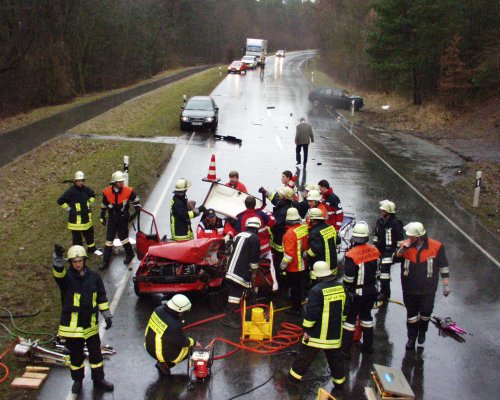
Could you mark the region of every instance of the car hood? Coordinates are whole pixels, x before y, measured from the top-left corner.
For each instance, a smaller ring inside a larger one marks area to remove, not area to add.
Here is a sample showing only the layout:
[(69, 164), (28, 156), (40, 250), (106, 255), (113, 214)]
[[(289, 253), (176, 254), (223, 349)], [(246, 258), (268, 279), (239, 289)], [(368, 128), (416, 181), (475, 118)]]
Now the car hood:
[(183, 110), (181, 114), (182, 116), (189, 117), (213, 117), (215, 116), (215, 112), (210, 110)]

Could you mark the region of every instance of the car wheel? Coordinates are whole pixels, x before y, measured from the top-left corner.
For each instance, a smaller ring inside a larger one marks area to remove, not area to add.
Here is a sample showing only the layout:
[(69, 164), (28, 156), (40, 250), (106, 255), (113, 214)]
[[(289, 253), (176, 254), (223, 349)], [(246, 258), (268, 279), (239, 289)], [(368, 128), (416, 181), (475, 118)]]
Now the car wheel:
[(186, 131), (187, 129), (187, 128), (186, 124), (185, 124), (181, 122), (180, 125), (180, 130), (182, 131)]
[(139, 290), (138, 283), (134, 281), (133, 284), (134, 291), (136, 295), (140, 298), (143, 298), (147, 296)]

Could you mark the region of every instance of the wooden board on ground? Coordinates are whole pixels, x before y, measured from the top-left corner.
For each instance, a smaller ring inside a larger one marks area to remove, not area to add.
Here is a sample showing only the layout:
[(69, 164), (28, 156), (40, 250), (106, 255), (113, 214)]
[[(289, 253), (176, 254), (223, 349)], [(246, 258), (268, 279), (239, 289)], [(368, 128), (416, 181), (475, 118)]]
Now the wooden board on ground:
[(16, 377), (13, 381), (11, 385), (11, 386), (16, 388), (35, 389), (39, 389), (41, 385), (43, 380), (41, 379), (26, 378), (20, 377)]
[(50, 369), (50, 367), (42, 366), (26, 366), (26, 371), (29, 372), (48, 372)]
[(41, 379), (42, 381), (46, 379), (48, 374), (36, 372), (25, 372), (22, 376), (22, 378)]

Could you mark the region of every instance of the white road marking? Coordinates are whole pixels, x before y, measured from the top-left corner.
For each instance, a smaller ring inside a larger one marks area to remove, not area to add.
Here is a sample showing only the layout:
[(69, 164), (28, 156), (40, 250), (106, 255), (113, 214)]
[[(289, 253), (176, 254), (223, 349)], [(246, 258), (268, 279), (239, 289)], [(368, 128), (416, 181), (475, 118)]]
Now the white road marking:
[[(385, 160), (380, 156), (372, 149), (361, 139), (354, 133), (352, 132), (352, 128), (348, 128), (341, 120), (340, 122), (341, 126), (351, 135), (356, 139), (367, 149), (374, 155), (395, 174), (404, 182), (420, 197), (426, 202), (439, 214), (452, 226), (459, 232), (482, 253), (494, 263), (498, 267), (500, 267), (500, 262), (494, 258), (491, 254), (480, 245), (455, 223), (442, 211), (433, 203), (405, 178), (399, 173)], [(329, 111), (329, 112), (333, 117), (335, 115)]]
[[(157, 204), (153, 212), (154, 216), (158, 214), (159, 209), (163, 204), (164, 199), (167, 193), (179, 167), (188, 149), (190, 144), (196, 133), (197, 132), (193, 132), (188, 141), (184, 146), (183, 151), (174, 168), (165, 186)], [(130, 278), (131, 278), (134, 270), (127, 270), (121, 280), (113, 297), (113, 299), (110, 305), (110, 311), (113, 316), (119, 303)], [(103, 319), (99, 326), (99, 335), (102, 341), (106, 332), (105, 327), (106, 323)], [(72, 400), (76, 399), (78, 395), (76, 395), (70, 392), (66, 398), (66, 400)]]
[(281, 151), (285, 151), (284, 150), (280, 137), (276, 135), (275, 137), (279, 148), (280, 148)]

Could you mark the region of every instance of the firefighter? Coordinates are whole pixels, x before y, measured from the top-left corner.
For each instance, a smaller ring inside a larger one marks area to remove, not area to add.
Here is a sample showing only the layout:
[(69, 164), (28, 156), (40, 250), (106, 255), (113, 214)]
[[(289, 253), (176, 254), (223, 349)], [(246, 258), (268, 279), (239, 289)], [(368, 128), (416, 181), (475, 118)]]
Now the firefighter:
[[(318, 208), (311, 208), (309, 212), (310, 227), (308, 239), (308, 250), (303, 255), (308, 261), (309, 265), (313, 264), (318, 261), (325, 261), (330, 267), (335, 276), (337, 273), (337, 265), (336, 238), (337, 234), (334, 228), (326, 223), (322, 211)], [(311, 274), (311, 279), (315, 279), (314, 274)]]
[(322, 195), (323, 203), (325, 204), (327, 211), (327, 218), (326, 222), (334, 227), (338, 233), (342, 225), (343, 217), (343, 210), (340, 201), (339, 197), (333, 192), (333, 188), (331, 188), (329, 182), (326, 180), (322, 180), (318, 182), (319, 189)]
[(203, 238), (215, 238), (222, 239), (224, 236), (224, 225), (222, 219), (217, 216), (214, 210), (210, 208), (205, 211), (203, 216), (198, 226), (196, 231), (196, 235), (198, 239)]
[(182, 294), (176, 294), (169, 300), (164, 302), (153, 311), (146, 328), (144, 345), (150, 356), (157, 360), (156, 367), (161, 374), (167, 376), (171, 375), (171, 368), (178, 364), (187, 358), (190, 347), (201, 347), (200, 343), (194, 339), (185, 335), (182, 328), (184, 315), (191, 310), (191, 303), (189, 298)]
[(372, 353), (373, 337), (373, 319), (371, 313), (372, 309), (377, 297), (377, 277), (380, 254), (379, 250), (375, 247), (367, 243), (369, 239), (369, 228), (365, 221), (358, 221), (353, 228), (351, 242), (351, 248), (346, 252), (345, 259), (345, 266), (343, 282), (347, 298), (345, 306), (345, 320), (343, 326), (342, 351), (345, 359), (350, 359), (350, 353), (355, 327), (356, 320), (359, 315), (363, 336), (363, 342), (360, 350), (366, 353)]
[(313, 270), (318, 282), (309, 292), (303, 324), (304, 333), (299, 352), (289, 372), (289, 380), (294, 383), (298, 383), (303, 380), (303, 376), (320, 351), (324, 351), (329, 367), (335, 389), (342, 390), (345, 380), (343, 360), (341, 353), (342, 329), (342, 316), (346, 296), (343, 287), (340, 282), (336, 280), (328, 264), (322, 260), (313, 264)]
[(451, 290), (449, 282), (449, 268), (443, 244), (428, 237), (423, 225), (419, 222), (411, 222), (403, 228), (408, 237), (397, 251), (396, 256), (402, 258), (401, 267), (401, 275), (403, 298), (407, 313), (407, 328), (408, 340), (406, 346), (406, 350), (410, 351), (415, 349), (415, 343), (418, 336), (418, 344), (423, 344), (431, 315), (433, 310), (435, 295), (438, 286), (439, 274), (442, 278), (443, 294), (446, 298), (450, 294)]
[(239, 175), (238, 171), (234, 170), (232, 170), (229, 174), (229, 182), (228, 182), (224, 185), (227, 186), (239, 191), (247, 193), (247, 189), (245, 185), (239, 181)]
[(301, 223), (300, 216), (297, 209), (292, 207), (287, 210), (286, 219), (286, 231), (283, 237), (283, 243), (284, 253), (280, 268), (286, 272), (286, 281), (287, 285), (290, 290), (292, 307), (286, 310), (285, 313), (295, 315), (302, 315), (302, 310), (301, 302), (302, 300), (302, 285), (305, 278), (306, 268), (305, 262), (303, 259), (302, 253), (307, 250), (307, 241), (308, 229), (306, 225)]
[(206, 209), (203, 205), (198, 208), (190, 209), (191, 208), (188, 204), (188, 200), (186, 193), (191, 184), (187, 179), (181, 178), (176, 181), (175, 186), (174, 195), (171, 202), (170, 213), (170, 227), (173, 241), (181, 241), (190, 240), (194, 238), (191, 226), (191, 222), (190, 220), (196, 217), (201, 213), (206, 211)]
[[(327, 217), (327, 210), (325, 205), (321, 202), (322, 198), (320, 192), (317, 190), (311, 190), (308, 194), (307, 198), (306, 198), (308, 205), (309, 209), (313, 208), (317, 208), (321, 210), (326, 221)], [(307, 219), (307, 214), (306, 217)]]
[(95, 386), (107, 391), (114, 391), (114, 385), (104, 379), (103, 361), (99, 333), (98, 312), (99, 310), (105, 319), (107, 330), (112, 326), (112, 319), (104, 285), (99, 274), (86, 267), (87, 254), (84, 248), (78, 245), (73, 246), (68, 249), (67, 256), (71, 266), (66, 270), (63, 255), (64, 249), (56, 244), (53, 259), (53, 275), (61, 293), (62, 308), (58, 335), (65, 339), (65, 345), (69, 351), (71, 376), (73, 380), (72, 393), (77, 394), (81, 391), (84, 374), (84, 345), (87, 347), (92, 379)]
[[(134, 257), (134, 251), (128, 237), (129, 223), (132, 218), (129, 212), (129, 205), (132, 204), (135, 210), (134, 214), (139, 212), (141, 207), (139, 198), (133, 189), (124, 184), (125, 178), (124, 172), (116, 171), (112, 176), (111, 184), (102, 190), (103, 199), (101, 207), (100, 221), (102, 225), (107, 226), (105, 247), (102, 264), (100, 265), (99, 270), (104, 270), (108, 268), (110, 263), (114, 239), (117, 234), (125, 251), (126, 256), (123, 262), (128, 266)], [(109, 219), (105, 219), (107, 210)]]
[(403, 227), (403, 223), (395, 216), (395, 204), (387, 199), (380, 202), (380, 217), (376, 222), (373, 243), (381, 253), (380, 278), (380, 294), (377, 301), (380, 305), (388, 300), (391, 294), (390, 288), (391, 274), (391, 267), (393, 263), (393, 255), (400, 246), (404, 238)]
[(299, 212), (301, 218), (305, 218), (308, 211), (310, 207), (307, 198), (309, 195), (310, 191), (315, 190), (319, 191), (319, 186), (313, 183), (306, 183), (304, 187), (303, 200), (298, 203), (297, 208)]
[(72, 234), (72, 245), (83, 245), (82, 235), (87, 244), (87, 251), (94, 254), (97, 250), (94, 240), (94, 231), (91, 208), (95, 200), (95, 194), (92, 189), (85, 185), (85, 174), (81, 171), (77, 171), (74, 176), (73, 185), (62, 194), (57, 201), (58, 205), (68, 214), (68, 229)]
[(250, 289), (254, 281), (258, 266), (260, 255), (260, 242), (257, 233), (261, 225), (259, 217), (251, 217), (246, 220), (245, 225), (245, 231), (237, 234), (234, 241), (232, 252), (228, 261), (228, 268), (225, 279), (225, 283), (228, 290), (228, 302), (225, 316), (221, 324), (238, 330), (241, 326), (241, 318), (240, 314), (236, 312), (240, 305), (241, 299), (246, 290)]

